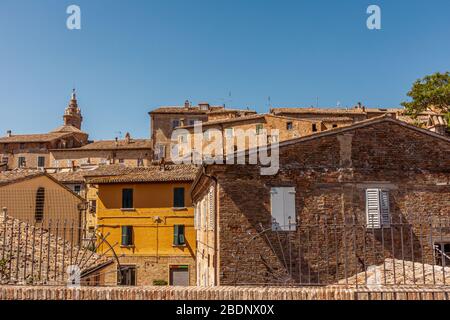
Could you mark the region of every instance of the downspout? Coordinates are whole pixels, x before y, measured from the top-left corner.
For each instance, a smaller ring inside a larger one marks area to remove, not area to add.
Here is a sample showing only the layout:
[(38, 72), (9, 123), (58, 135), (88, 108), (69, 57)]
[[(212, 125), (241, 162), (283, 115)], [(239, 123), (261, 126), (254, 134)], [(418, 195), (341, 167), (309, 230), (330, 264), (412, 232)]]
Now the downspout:
[(207, 174), (206, 172), (206, 168), (203, 164), (202, 169), (203, 175), (214, 181), (215, 196), (214, 211), (215, 216), (214, 219), (214, 256), (213, 265), (215, 266), (214, 271), (215, 271), (214, 282), (214, 286), (218, 286), (219, 272), (218, 273), (219, 268), (218, 261), (218, 207), (219, 209), (218, 201), (219, 197), (217, 196), (219, 195), (218, 188), (218, 181), (216, 177)]

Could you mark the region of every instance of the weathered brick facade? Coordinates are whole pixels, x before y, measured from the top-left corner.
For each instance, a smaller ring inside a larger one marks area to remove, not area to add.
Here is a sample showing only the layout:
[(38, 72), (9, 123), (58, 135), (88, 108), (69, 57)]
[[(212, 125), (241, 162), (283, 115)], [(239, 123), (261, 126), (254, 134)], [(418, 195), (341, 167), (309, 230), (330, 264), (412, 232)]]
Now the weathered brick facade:
[[(218, 278), (217, 285), (293, 283), (330, 283), (366, 270), (368, 266), (382, 263), (385, 258), (391, 257), (434, 264), (432, 248), (438, 227), (439, 218), (450, 218), (450, 139), (413, 127), (399, 121), (384, 117), (361, 122), (350, 127), (337, 129), (280, 144), (280, 170), (275, 176), (261, 176), (259, 165), (213, 165), (206, 167), (206, 173), (197, 179), (192, 192), (194, 204), (202, 198), (206, 189), (217, 183), (217, 207), (215, 220), (217, 263), (214, 273)], [(281, 186), (296, 187), (295, 203), (297, 231), (289, 232), (271, 232), (270, 188)], [(375, 187), (388, 190), (390, 195), (389, 205), (393, 226), (379, 230), (366, 229), (366, 189)], [(450, 229), (444, 228), (442, 241), (450, 241)], [(334, 223), (349, 227), (332, 229)], [(261, 233), (262, 228), (270, 230)], [(352, 228), (353, 224), (362, 227)]]

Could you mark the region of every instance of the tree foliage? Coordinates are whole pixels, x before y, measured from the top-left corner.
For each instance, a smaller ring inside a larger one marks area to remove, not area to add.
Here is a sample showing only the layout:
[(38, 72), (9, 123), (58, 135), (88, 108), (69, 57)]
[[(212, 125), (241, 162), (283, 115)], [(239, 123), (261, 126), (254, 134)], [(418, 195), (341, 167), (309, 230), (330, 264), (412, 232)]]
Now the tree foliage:
[(412, 100), (411, 102), (403, 102), (402, 105), (406, 108), (407, 112), (413, 116), (416, 116), (422, 112), (431, 109), (434, 111), (448, 114), (450, 105), (450, 72), (442, 73), (437, 73), (426, 76), (423, 78), (416, 81), (413, 85), (411, 89), (407, 94)]

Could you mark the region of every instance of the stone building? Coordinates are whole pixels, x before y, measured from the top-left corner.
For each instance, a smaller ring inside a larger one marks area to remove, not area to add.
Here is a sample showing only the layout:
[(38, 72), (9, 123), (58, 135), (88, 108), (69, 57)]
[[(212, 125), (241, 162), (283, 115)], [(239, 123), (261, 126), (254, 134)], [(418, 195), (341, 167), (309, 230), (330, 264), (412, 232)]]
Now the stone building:
[(93, 142), (78, 148), (64, 149), (54, 149), (50, 150), (50, 159), (53, 168), (62, 169), (70, 169), (74, 167), (87, 169), (94, 168), (99, 165), (106, 164), (124, 164), (128, 166), (137, 167), (147, 166), (151, 163), (153, 155), (151, 141), (147, 139), (133, 139), (128, 132), (124, 139), (106, 140), (101, 140)]
[(406, 113), (406, 110), (402, 108), (368, 108), (359, 103), (352, 108), (333, 108), (329, 109), (323, 108), (272, 108), (269, 113), (276, 115), (306, 119), (314, 119), (322, 122), (326, 129), (331, 129), (351, 125), (357, 122), (385, 115), (429, 130), (443, 135), (447, 135), (447, 121), (444, 114), (431, 110), (425, 111), (419, 114), (414, 118)]
[[(440, 254), (449, 255), (450, 231), (448, 220), (450, 216), (450, 138), (408, 124), (388, 116), (384, 116), (359, 122), (350, 126), (328, 130), (313, 135), (281, 142), (279, 155), (280, 169), (275, 176), (260, 175), (261, 165), (206, 165), (194, 181), (191, 193), (195, 210), (195, 221), (197, 232), (197, 285), (274, 284), (326, 284), (333, 283), (367, 270), (372, 265), (382, 265), (385, 258), (393, 258), (398, 260), (436, 264), (435, 258)], [(441, 219), (447, 219), (447, 225), (440, 224)]]
[(170, 161), (170, 148), (172, 133), (174, 129), (181, 126), (192, 125), (197, 121), (205, 122), (211, 120), (215, 120), (232, 118), (250, 115), (257, 112), (250, 110), (227, 109), (223, 106), (212, 106), (208, 103), (201, 103), (197, 106), (192, 106), (189, 101), (186, 101), (184, 106), (168, 106), (160, 107), (150, 112), (149, 113), (151, 120), (151, 137), (155, 160), (159, 160), (163, 158)]
[(65, 111), (63, 118), (64, 124), (60, 127), (48, 133), (40, 134), (33, 134), (17, 135), (8, 130), (7, 135), (0, 138), (0, 158), (2, 163), (7, 165), (8, 170), (19, 168), (33, 169), (42, 168), (47, 168), (51, 166), (50, 153), (50, 149), (67, 149), (80, 147), (88, 143), (88, 134), (81, 131), (82, 116), (78, 106), (75, 92), (73, 92), (68, 106)]

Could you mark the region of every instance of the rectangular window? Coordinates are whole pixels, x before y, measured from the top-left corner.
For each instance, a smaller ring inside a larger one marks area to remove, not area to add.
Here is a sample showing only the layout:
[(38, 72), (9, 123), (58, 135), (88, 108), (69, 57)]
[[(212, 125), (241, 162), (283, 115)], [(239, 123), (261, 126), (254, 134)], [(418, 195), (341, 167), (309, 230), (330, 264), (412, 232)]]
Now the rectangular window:
[(295, 231), (296, 229), (295, 195), (296, 194), (295, 187), (272, 187), (271, 190), (271, 204), (272, 226), (272, 231)]
[(180, 126), (180, 120), (175, 119), (177, 120), (172, 120), (172, 129), (174, 129)]
[(75, 185), (74, 188), (74, 192), (78, 194), (79, 195), (81, 191), (81, 186), (79, 185)]
[(389, 195), (389, 191), (380, 189), (366, 189), (366, 220), (367, 228), (374, 229), (378, 229), (382, 227), (390, 227), (390, 216)]
[(435, 243), (434, 245), (435, 251), (436, 265), (444, 267), (449, 266), (450, 266), (450, 243)]
[(263, 125), (261, 124), (257, 124), (256, 127), (256, 134), (259, 135), (263, 133)]
[(174, 188), (174, 196), (173, 207), (176, 208), (184, 208), (185, 206), (184, 196), (185, 192), (184, 188)]
[(293, 130), (293, 123), (291, 122), (287, 122), (286, 125), (286, 129), (289, 130)]
[(45, 157), (41, 156), (39, 156), (38, 159), (38, 163), (37, 167), (40, 168), (44, 168), (45, 166)]
[(144, 166), (144, 160), (142, 159), (138, 159), (137, 162), (137, 166), (140, 167)]
[(160, 160), (165, 157), (165, 145), (157, 144), (155, 150), (155, 160)]
[(19, 149), (23, 150), (24, 148), (25, 150), (25, 144), (24, 143), (20, 143), (19, 145)]
[(134, 208), (133, 205), (133, 189), (122, 189), (122, 209), (130, 209)]
[(124, 159), (119, 159), (119, 164), (124, 164)]
[(317, 125), (316, 124), (312, 124), (312, 132), (317, 132)]
[(133, 227), (131, 226), (122, 226), (122, 238), (121, 245), (124, 246), (132, 246), (133, 244)]
[(333, 128), (337, 128), (339, 126), (337, 124), (333, 124), (332, 127)]
[(188, 122), (188, 125), (191, 126), (195, 125), (195, 122), (198, 120), (194, 119), (190, 119)]
[(185, 226), (183, 225), (174, 225), (174, 234), (173, 245), (176, 246), (181, 246), (185, 245)]
[(119, 270), (118, 271), (118, 285), (125, 286), (135, 286), (136, 284), (136, 266), (125, 265), (121, 265)]
[(9, 159), (7, 158), (9, 157), (2, 157), (1, 162), (5, 164), (7, 164)]
[(26, 163), (25, 157), (19, 157), (18, 160), (18, 167), (21, 168), (25, 167)]

